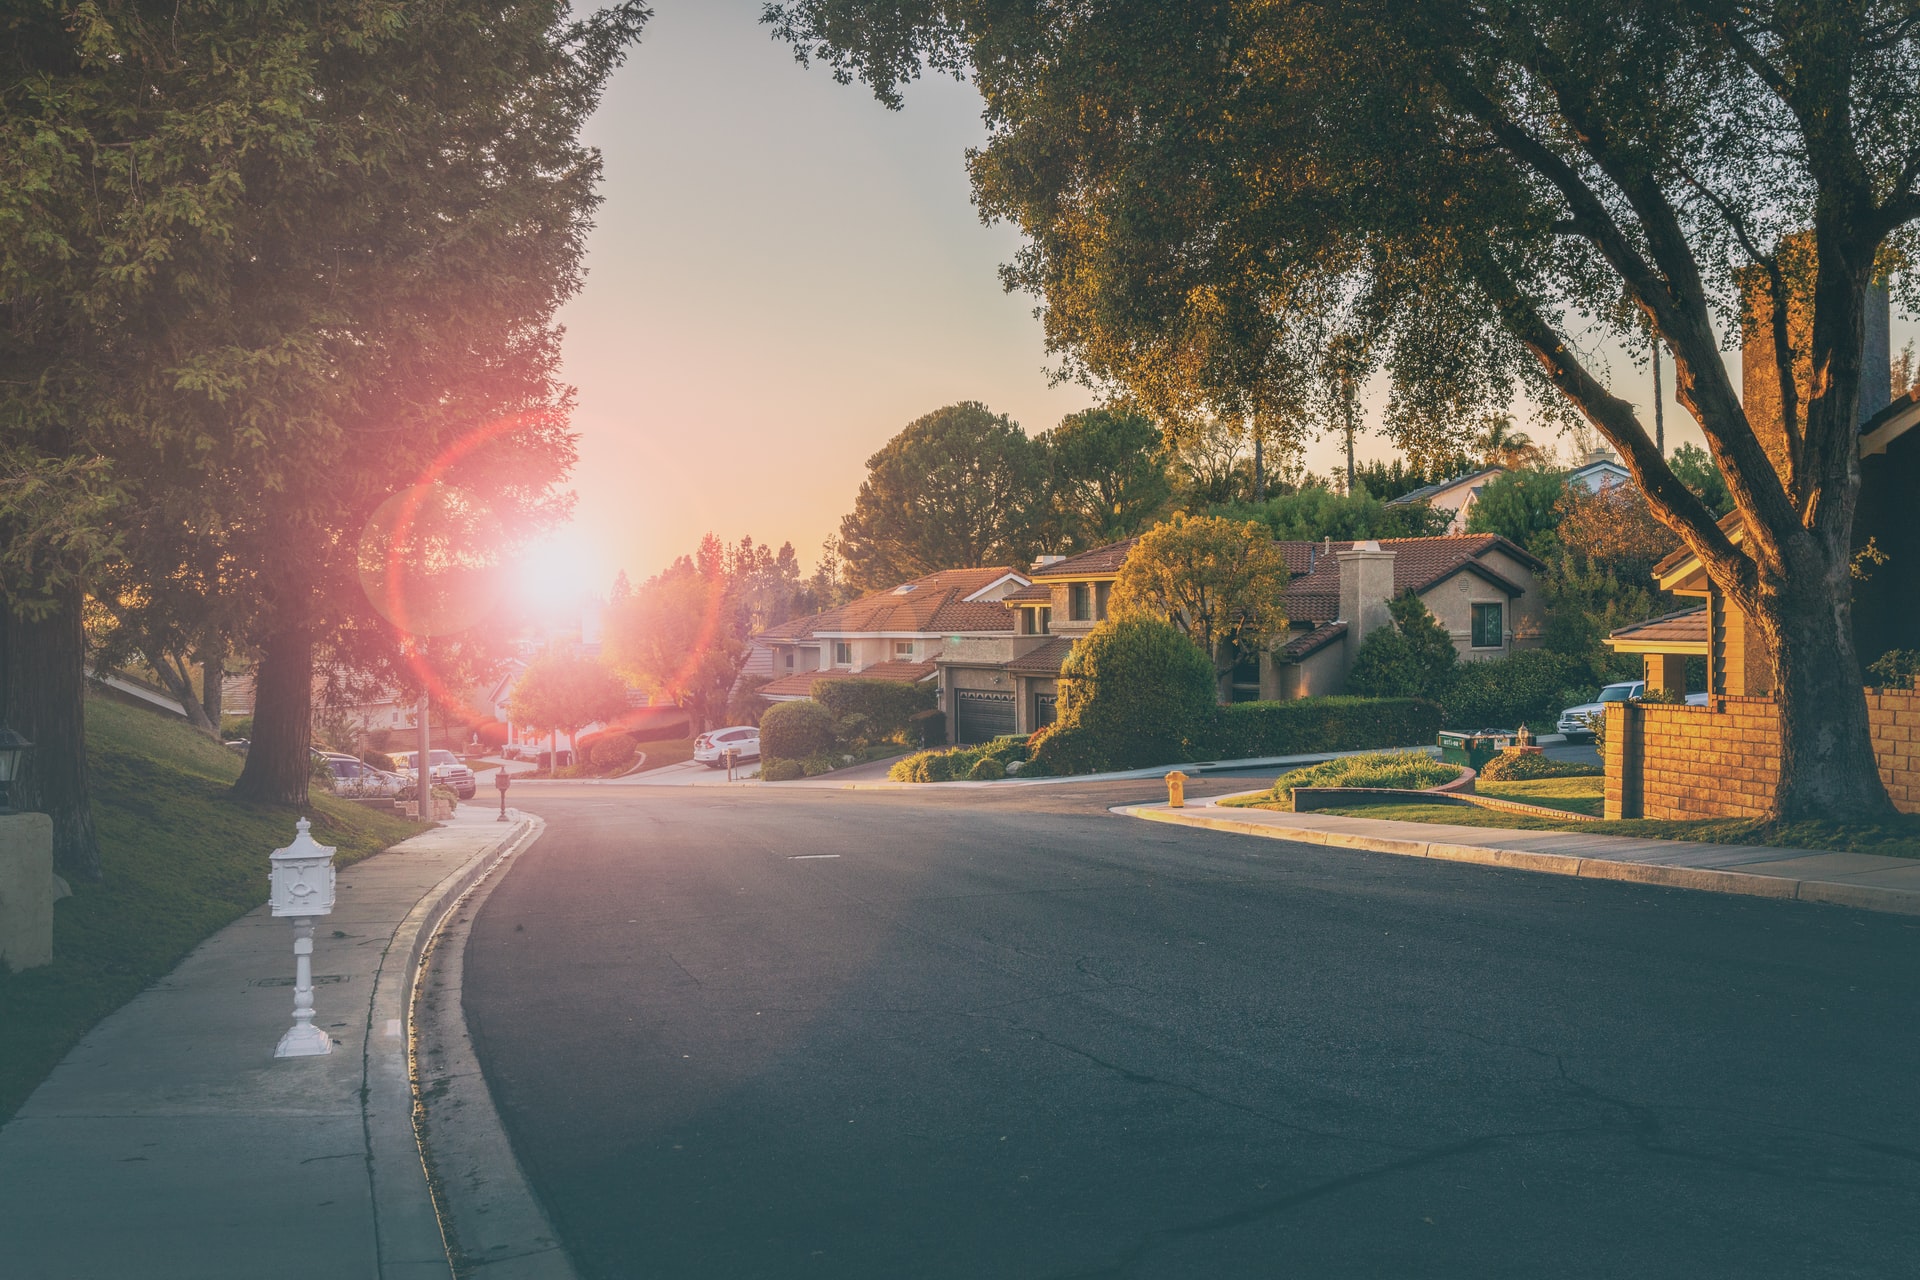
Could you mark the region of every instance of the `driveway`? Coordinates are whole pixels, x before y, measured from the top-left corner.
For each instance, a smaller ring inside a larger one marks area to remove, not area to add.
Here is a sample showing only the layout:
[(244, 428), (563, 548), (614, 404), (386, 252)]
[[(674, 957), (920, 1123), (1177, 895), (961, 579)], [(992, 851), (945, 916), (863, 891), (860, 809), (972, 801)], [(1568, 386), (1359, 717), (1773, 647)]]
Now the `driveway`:
[[(1821, 907), (1404, 859), (1130, 822), (1105, 810), (1160, 793), (1152, 780), (1030, 788), (871, 792), (746, 787), (667, 797), (633, 787), (528, 796), (550, 825), (477, 913), (467, 954), (465, 1005), (484, 1070), (520, 1158), (586, 1277), (1188, 1277), (1577, 1276), (1800, 1277), (1910, 1275), (1920, 1246), (1920, 1123), (1907, 1086), (1920, 1051), (1920, 922)], [(1248, 779), (1200, 779), (1195, 794), (1247, 788)]]

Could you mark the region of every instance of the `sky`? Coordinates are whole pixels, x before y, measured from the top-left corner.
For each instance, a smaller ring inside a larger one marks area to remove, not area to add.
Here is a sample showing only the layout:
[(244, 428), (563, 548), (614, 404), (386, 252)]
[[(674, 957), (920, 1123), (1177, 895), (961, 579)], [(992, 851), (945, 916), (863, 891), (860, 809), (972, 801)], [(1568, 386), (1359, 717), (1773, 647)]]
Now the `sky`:
[[(985, 139), (977, 93), (948, 79), (927, 79), (907, 90), (905, 110), (893, 113), (821, 68), (803, 69), (758, 21), (760, 0), (658, 0), (642, 41), (613, 79), (586, 137), (604, 156), (603, 200), (588, 247), (586, 287), (565, 309), (565, 376), (578, 390), (575, 522), (528, 558), (536, 591), (603, 590), (620, 568), (639, 581), (691, 549), (704, 533), (794, 546), (808, 569), (852, 502), (869, 456), (917, 416), (959, 400), (979, 400), (1036, 434), (1095, 401), (1085, 387), (1051, 383), (1033, 298), (1004, 293), (997, 272), (1020, 245), (1014, 228), (983, 225), (971, 203), (963, 153)], [(1651, 415), (1650, 375), (1616, 352), (1600, 351), (1616, 390)], [(1670, 446), (1701, 438), (1673, 399), (1669, 365), (1665, 415)], [(1307, 452), (1307, 468), (1326, 475), (1337, 464), (1338, 440), (1324, 437)], [(1361, 460), (1391, 456), (1379, 436), (1361, 437)]]

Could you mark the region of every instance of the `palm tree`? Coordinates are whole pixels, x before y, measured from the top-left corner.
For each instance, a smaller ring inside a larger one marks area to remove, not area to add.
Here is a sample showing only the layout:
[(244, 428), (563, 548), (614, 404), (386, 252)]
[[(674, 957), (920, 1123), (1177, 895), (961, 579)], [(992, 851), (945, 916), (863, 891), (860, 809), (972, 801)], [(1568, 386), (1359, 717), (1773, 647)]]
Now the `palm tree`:
[(1526, 434), (1517, 430), (1510, 415), (1500, 413), (1487, 416), (1485, 420), (1485, 428), (1473, 443), (1479, 451), (1483, 465), (1503, 467), (1510, 470), (1519, 470), (1537, 465), (1544, 459), (1544, 452)]

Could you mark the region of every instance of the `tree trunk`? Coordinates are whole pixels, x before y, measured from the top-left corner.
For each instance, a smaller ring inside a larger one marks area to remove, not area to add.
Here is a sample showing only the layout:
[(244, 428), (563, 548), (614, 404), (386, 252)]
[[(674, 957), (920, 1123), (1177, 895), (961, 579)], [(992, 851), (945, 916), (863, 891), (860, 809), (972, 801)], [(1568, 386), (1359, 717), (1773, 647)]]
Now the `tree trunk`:
[(215, 737), (218, 733), (217, 722), (208, 720), (201, 698), (193, 689), (190, 664), (185, 658), (175, 659), (171, 654), (150, 655), (150, 664), (169, 693), (181, 703), (188, 720), (196, 728)]
[(223, 645), (216, 644), (204, 651), (201, 659), (202, 683), (202, 693), (201, 704), (216, 737), (221, 736), (224, 666)]
[(1778, 591), (1762, 585), (1755, 618), (1771, 649), (1776, 675), (1774, 696), (1780, 717), (1781, 751), (1779, 782), (1773, 820), (1783, 823), (1811, 819), (1856, 822), (1888, 818), (1895, 812), (1880, 776), (1872, 745), (1860, 663), (1854, 646), (1848, 557), (1838, 556), (1827, 566), (1796, 564)]
[(278, 804), (306, 804), (309, 796), (314, 636), (304, 625), (280, 632), (267, 640), (255, 673), (256, 684), (252, 734), (243, 771), (234, 788), (235, 794), (251, 801)]
[(14, 808), (47, 813), (52, 818), (55, 868), (67, 880), (96, 882), (102, 879), (100, 854), (93, 822), (84, 729), (85, 651), (80, 590), (69, 587), (59, 592), (55, 611), (36, 621), (8, 611), (0, 619), (7, 632), (4, 709), (6, 722), (36, 745), (9, 796)]

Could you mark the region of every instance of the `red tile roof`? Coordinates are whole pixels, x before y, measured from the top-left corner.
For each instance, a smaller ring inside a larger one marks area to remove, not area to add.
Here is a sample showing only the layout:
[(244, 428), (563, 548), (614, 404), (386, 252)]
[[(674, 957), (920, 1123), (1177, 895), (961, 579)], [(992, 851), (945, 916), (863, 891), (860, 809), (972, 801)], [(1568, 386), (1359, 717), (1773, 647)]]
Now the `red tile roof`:
[(1005, 668), (1009, 673), (1025, 676), (1057, 676), (1074, 642), (1072, 637), (1055, 637), (1006, 664)]
[(1037, 579), (1114, 576), (1139, 538), (1132, 537), (1086, 551), (1052, 563), (1035, 565), (1028, 576)]
[(1010, 607), (1022, 604), (1046, 603), (1052, 600), (1052, 588), (1040, 583), (1031, 583), (1002, 598), (1002, 604)]
[(936, 668), (932, 661), (916, 662), (889, 661), (873, 665), (856, 672), (842, 667), (796, 673), (778, 678), (756, 691), (759, 696), (774, 698), (804, 698), (810, 696), (815, 681), (852, 679), (894, 681), (914, 683), (934, 675)]
[(1323, 624), (1292, 638), (1280, 650), (1281, 656), (1290, 661), (1300, 661), (1344, 636), (1349, 628), (1344, 620)]
[[(1380, 540), (1381, 549), (1394, 551), (1394, 593), (1422, 592), (1462, 571), (1472, 572), (1517, 597), (1525, 588), (1478, 559), (1496, 548), (1533, 569), (1546, 567), (1536, 557), (1496, 534)], [(1337, 617), (1339, 606), (1339, 578), (1337, 552), (1352, 548), (1352, 542), (1334, 542), (1335, 556), (1322, 550), (1314, 557), (1314, 570), (1293, 580), (1283, 597), (1289, 617), (1296, 621), (1324, 621)], [(1316, 544), (1282, 544), (1308, 546)]]
[(1015, 570), (1001, 567), (940, 571), (886, 591), (870, 594), (841, 607), (785, 623), (762, 634), (758, 639), (789, 642), (821, 634), (1004, 632), (1012, 629), (1012, 618), (1006, 607), (998, 601), (970, 601), (965, 599)]

